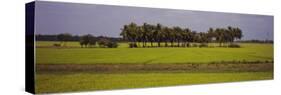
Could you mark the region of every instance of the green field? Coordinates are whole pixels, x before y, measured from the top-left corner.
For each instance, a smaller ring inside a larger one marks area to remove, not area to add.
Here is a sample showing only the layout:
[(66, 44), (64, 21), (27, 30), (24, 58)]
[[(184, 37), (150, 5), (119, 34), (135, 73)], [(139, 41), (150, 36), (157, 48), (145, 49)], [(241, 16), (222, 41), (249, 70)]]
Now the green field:
[[(130, 63), (128, 64), (143, 63), (151, 64), (156, 63), (199, 63), (229, 61), (273, 61), (273, 44), (241, 44), (242, 48), (128, 48), (124, 43), (118, 48), (36, 48), (36, 55), (37, 53), (36, 60), (37, 64), (92, 64), (103, 63), (107, 64), (122, 63)], [(47, 45), (52, 46), (51, 42), (38, 42), (36, 46), (45, 46)], [(75, 46), (79, 47), (78, 42), (69, 42), (68, 45), (71, 46)]]
[(246, 72), (244, 73), (140, 73), (118, 74), (96, 74), (86, 73), (64, 74), (38, 74), (36, 77), (36, 91), (39, 93), (46, 93), (61, 92), (78, 91), (101, 90), (119, 89), (132, 88), (152, 87), (161, 86), (186, 85), (195, 84), (210, 83), (225, 82), (242, 81), (255, 80), (259, 80), (272, 79), (272, 72)]
[(80, 48), (79, 43), (77, 42), (68, 42), (66, 47), (53, 47), (52, 44), (60, 42), (44, 42), (40, 41), (36, 43), (36, 88), (36, 93), (50, 93), (76, 91), (103, 90), (117, 89), (136, 88), (163, 86), (184, 85), (208, 83), (229, 82), (240, 81), (273, 79), (273, 44), (242, 43), (240, 48), (224, 48), (220, 47), (208, 48), (199, 48), (195, 47), (187, 48), (181, 48), (177, 47), (173, 48), (128, 48), (127, 43), (119, 43), (119, 48)]

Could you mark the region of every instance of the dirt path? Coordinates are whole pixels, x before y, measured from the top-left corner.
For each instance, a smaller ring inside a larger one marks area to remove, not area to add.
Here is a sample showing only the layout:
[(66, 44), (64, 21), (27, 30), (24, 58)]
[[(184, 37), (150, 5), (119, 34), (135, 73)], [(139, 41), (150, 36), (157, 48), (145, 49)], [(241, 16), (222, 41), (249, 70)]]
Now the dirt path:
[(219, 63), (199, 64), (193, 64), (190, 63), (186, 64), (37, 64), (36, 67), (36, 71), (40, 73), (49, 72), (87, 72), (107, 73), (112, 73), (133, 72), (256, 72), (273, 71), (273, 63)]

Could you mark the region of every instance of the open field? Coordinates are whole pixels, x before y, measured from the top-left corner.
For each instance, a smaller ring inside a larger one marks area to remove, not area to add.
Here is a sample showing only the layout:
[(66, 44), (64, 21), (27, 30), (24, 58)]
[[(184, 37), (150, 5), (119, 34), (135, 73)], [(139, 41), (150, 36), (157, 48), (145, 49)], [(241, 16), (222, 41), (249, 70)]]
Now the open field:
[(68, 42), (66, 47), (57, 48), (52, 46), (53, 44), (59, 42), (37, 42), (36, 55), (36, 93), (51, 93), (75, 91), (103, 90), (133, 88), (152, 87), (164, 86), (185, 85), (209, 83), (228, 82), (273, 79), (273, 44), (259, 44), (253, 43), (241, 44), (241, 48), (223, 48), (219, 47), (211, 48), (196, 48), (198, 47), (184, 48), (179, 47), (171, 48), (128, 48), (128, 45), (124, 43), (119, 43), (119, 48), (80, 48), (78, 42)]
[(84, 73), (75, 73), (69, 74), (51, 73), (40, 74), (40, 73), (36, 75), (36, 93), (45, 93), (64, 92), (74, 91), (107, 90), (114, 89), (137, 88), (147, 87), (166, 86), (180, 85), (201, 84), (206, 83), (229, 82), (238, 81), (259, 80), (272, 79), (273, 77), (272, 72), (244, 72), (240, 73), (128, 73), (124, 74), (120, 73), (116, 74)]
[[(103, 63), (101, 64), (127, 63), (132, 64), (139, 63), (143, 64), (168, 63), (202, 63), (232, 61), (273, 61), (273, 44), (241, 44), (242, 48), (129, 48), (125, 46), (127, 45), (123, 43), (117, 48), (36, 48), (36, 54), (37, 52), (36, 60), (37, 64), (98, 64)], [(51, 42), (37, 42), (37, 46), (47, 45)], [(72, 45), (76, 43), (73, 42), (69, 42), (68, 45)]]

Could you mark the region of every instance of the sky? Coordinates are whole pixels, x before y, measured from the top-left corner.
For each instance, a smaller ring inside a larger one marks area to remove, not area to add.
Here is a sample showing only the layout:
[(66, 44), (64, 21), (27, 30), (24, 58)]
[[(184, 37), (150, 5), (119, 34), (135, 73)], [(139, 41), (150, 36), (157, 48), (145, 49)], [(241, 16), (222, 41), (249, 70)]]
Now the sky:
[(70, 33), (74, 35), (80, 35), (91, 34), (95, 36), (122, 37), (120, 35), (121, 29), (124, 25), (133, 22), (138, 23), (136, 24), (141, 25), (145, 22), (151, 24), (155, 24), (160, 23), (165, 26), (171, 27), (175, 26), (179, 26), (183, 28), (189, 28), (192, 30), (200, 32), (206, 32), (210, 27), (217, 28), (223, 28), (229, 26), (238, 27), (242, 30), (243, 34), (242, 40), (273, 40), (273, 16), (263, 15), (242, 14), (232, 13), (213, 12), (199, 11), (184, 10), (166, 9), (153, 8), (133, 7), (120, 6), (104, 5), (86, 4), (70, 3), (64, 3), (41, 1), (36, 1), (35, 20), (35, 28), (36, 34), (49, 34)]

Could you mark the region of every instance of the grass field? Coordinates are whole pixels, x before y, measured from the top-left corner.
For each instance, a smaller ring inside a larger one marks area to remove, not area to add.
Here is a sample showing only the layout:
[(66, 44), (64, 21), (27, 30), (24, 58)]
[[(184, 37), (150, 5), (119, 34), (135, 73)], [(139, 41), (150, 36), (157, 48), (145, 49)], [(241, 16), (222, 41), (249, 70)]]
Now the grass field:
[(60, 48), (51, 47), (53, 44), (58, 42), (41, 42), (36, 43), (36, 83), (36, 93), (50, 93), (75, 91), (103, 90), (133, 88), (152, 87), (162, 86), (185, 85), (209, 83), (228, 82), (240, 81), (273, 79), (273, 44), (259, 44), (253, 43), (241, 44), (241, 48), (222, 48), (218, 47), (212, 48), (196, 48), (198, 47), (186, 48), (128, 48), (128, 45), (124, 43), (120, 43), (118, 48), (80, 48), (79, 43), (77, 42), (67, 42), (68, 47)]
[[(37, 64), (92, 64), (103, 63), (107, 64), (122, 63), (131, 63), (129, 64), (142, 63), (150, 64), (157, 63), (206, 63), (210, 62), (233, 61), (273, 61), (273, 44), (241, 44), (243, 48), (128, 48), (124, 43), (118, 48), (36, 48), (36, 55), (37, 53), (36, 60)], [(51, 42), (37, 42), (37, 46), (52, 46)], [(78, 42), (69, 42), (68, 45), (71, 46), (79, 46)]]
[(36, 79), (36, 89), (37, 93), (48, 93), (59, 92), (78, 91), (101, 90), (119, 89), (132, 88), (152, 87), (161, 86), (186, 85), (195, 84), (211, 83), (224, 82), (243, 81), (254, 80), (259, 80), (272, 79), (272, 72), (245, 72), (241, 73), (138, 73), (116, 74), (96, 74), (86, 73), (64, 74), (59, 74), (61, 73), (53, 74), (37, 74)]

